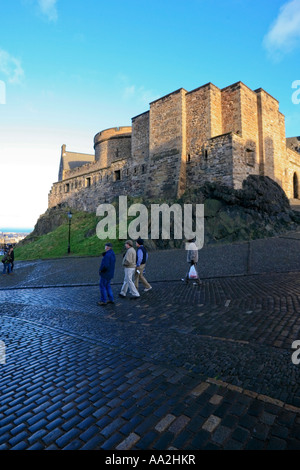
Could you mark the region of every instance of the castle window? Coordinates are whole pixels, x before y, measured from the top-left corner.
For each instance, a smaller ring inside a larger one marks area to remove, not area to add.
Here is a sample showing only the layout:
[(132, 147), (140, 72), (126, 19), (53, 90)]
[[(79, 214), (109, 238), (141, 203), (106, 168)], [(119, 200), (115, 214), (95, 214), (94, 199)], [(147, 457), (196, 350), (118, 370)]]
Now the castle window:
[(117, 181), (121, 180), (121, 172), (120, 170), (116, 170), (114, 173), (114, 180)]
[(187, 156), (186, 162), (187, 160), (187, 163), (190, 163), (191, 159), (191, 157), (189, 153)]
[(136, 176), (137, 172), (137, 167), (134, 167), (134, 173)]
[(246, 148), (246, 164), (253, 167), (255, 164), (255, 154), (254, 150)]
[(65, 186), (65, 193), (68, 193), (70, 189), (70, 186), (68, 182)]
[(295, 199), (299, 199), (299, 185), (297, 173), (295, 172), (293, 176), (293, 198)]
[(85, 185), (86, 187), (90, 187), (91, 185), (91, 178), (89, 177), (87, 177), (85, 181)]
[(141, 168), (142, 172), (142, 174), (145, 174), (145, 165), (143, 164)]
[(119, 156), (119, 151), (120, 150), (116, 149), (116, 158), (120, 157)]
[(208, 151), (207, 149), (203, 149), (201, 161), (201, 169), (204, 170), (207, 168), (208, 160)]

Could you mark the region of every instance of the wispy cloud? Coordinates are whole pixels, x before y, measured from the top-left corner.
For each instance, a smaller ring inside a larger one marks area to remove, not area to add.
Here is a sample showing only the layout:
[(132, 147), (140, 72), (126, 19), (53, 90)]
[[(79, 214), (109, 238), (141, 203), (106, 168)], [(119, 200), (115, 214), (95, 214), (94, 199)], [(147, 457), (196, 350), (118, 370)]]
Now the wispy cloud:
[(9, 83), (14, 84), (20, 84), (24, 76), (24, 71), (21, 65), (21, 61), (10, 54), (6, 51), (0, 48), (0, 75), (3, 75), (4, 79)]
[(58, 0), (21, 0), (24, 5), (34, 10), (38, 15), (43, 17), (48, 21), (52, 22), (56, 22), (58, 18), (57, 3)]
[(292, 51), (300, 45), (300, 0), (291, 0), (283, 5), (280, 9), (278, 16), (265, 37), (263, 43), (271, 58), (279, 60), (286, 54)]
[(56, 21), (58, 17), (57, 8), (57, 0), (37, 0), (38, 6), (39, 8), (41, 13), (45, 16), (46, 16), (49, 21)]
[(123, 75), (119, 75), (118, 79), (121, 83), (122, 95), (122, 99), (127, 102), (130, 101), (148, 107), (149, 103), (157, 98), (158, 98), (158, 94), (151, 90), (147, 89), (143, 85), (138, 86), (130, 83), (129, 78)]
[(150, 90), (145, 89), (142, 85), (138, 87), (134, 85), (132, 85), (124, 88), (123, 97), (125, 100), (129, 100), (133, 99), (142, 104), (147, 105), (152, 101), (157, 98), (157, 95), (156, 95)]

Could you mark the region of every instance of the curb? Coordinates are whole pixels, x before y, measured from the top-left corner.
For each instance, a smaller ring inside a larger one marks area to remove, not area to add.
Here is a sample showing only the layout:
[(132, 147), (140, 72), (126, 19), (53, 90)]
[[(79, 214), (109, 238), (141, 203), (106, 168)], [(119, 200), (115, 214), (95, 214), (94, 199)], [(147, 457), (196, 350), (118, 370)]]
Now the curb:
[[(270, 403), (285, 409), (289, 411), (292, 411), (300, 414), (300, 408), (293, 405), (290, 405), (280, 400), (272, 398), (266, 395), (261, 394), (231, 384), (220, 380), (211, 378), (207, 378), (204, 383), (212, 384), (220, 386), (227, 389), (241, 393), (264, 402), (266, 403)], [(206, 388), (202, 387), (204, 388), (202, 391)], [(203, 392), (199, 393), (200, 394)]]

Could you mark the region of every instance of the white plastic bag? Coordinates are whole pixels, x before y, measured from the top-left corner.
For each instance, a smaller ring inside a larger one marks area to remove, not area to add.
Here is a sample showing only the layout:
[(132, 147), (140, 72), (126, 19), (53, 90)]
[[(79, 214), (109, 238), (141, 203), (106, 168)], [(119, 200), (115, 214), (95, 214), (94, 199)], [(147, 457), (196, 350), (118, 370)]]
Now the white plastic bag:
[(197, 279), (198, 277), (198, 275), (194, 265), (192, 265), (189, 271), (189, 279)]

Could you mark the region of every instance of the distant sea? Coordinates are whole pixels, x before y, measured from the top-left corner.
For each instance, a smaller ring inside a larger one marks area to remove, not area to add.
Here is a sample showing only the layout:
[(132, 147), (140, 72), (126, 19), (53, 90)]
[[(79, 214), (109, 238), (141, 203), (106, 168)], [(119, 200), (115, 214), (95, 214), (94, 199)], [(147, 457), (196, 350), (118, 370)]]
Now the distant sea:
[(15, 233), (29, 233), (33, 231), (33, 228), (20, 228), (4, 227), (0, 227), (0, 232), (4, 232), (6, 233), (10, 232)]

